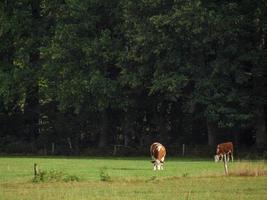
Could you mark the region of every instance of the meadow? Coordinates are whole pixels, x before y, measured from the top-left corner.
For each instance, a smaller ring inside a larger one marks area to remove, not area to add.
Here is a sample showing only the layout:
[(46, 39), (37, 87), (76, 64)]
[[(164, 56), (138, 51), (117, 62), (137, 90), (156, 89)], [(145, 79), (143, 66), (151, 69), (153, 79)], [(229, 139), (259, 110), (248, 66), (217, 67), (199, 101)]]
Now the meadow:
[[(267, 165), (266, 161), (237, 161), (233, 163), (229, 163), (229, 176), (224, 175), (223, 163), (214, 163), (212, 159), (174, 158), (167, 158), (163, 171), (153, 171), (149, 158), (141, 157), (130, 158), (104, 157), (20, 157), (0, 157), (0, 200), (39, 200), (43, 199), (48, 200), (81, 200), (94, 199), (98, 200), (113, 199), (119, 200), (124, 199), (150, 199), (173, 199), (177, 200), (188, 199), (215, 199), (226, 200), (237, 199), (241, 200), (250, 199), (255, 199), (262, 200), (267, 199)], [(53, 180), (39, 182), (33, 182), (33, 166), (36, 162), (40, 170), (49, 172), (54, 170), (79, 178), (75, 181)]]

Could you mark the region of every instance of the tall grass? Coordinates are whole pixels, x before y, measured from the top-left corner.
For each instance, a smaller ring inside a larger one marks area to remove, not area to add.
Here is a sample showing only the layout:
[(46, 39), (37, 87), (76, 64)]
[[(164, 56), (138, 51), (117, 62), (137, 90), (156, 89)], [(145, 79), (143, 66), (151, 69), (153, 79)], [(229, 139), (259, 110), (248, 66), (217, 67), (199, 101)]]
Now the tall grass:
[(235, 165), (234, 165), (232, 169), (230, 169), (229, 175), (232, 176), (256, 176), (254, 177), (261, 176), (267, 176), (267, 170), (264, 164), (265, 163), (242, 162), (240, 162)]

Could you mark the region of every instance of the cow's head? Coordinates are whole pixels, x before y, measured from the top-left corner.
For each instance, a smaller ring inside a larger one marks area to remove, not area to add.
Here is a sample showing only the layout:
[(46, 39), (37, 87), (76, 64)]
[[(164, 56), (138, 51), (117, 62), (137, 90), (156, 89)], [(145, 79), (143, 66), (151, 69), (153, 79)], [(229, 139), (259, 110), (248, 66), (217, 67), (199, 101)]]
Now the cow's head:
[(219, 155), (215, 155), (214, 158), (215, 163), (216, 162), (221, 161), (223, 156), (220, 154)]
[(219, 155), (215, 155), (214, 157), (214, 161), (217, 162), (219, 161)]

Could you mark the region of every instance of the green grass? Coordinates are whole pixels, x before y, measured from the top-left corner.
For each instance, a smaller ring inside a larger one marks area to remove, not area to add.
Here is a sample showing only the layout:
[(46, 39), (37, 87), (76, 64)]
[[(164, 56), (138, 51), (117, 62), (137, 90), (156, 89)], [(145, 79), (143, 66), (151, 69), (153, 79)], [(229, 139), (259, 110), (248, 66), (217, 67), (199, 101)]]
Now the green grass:
[[(229, 171), (233, 175), (225, 177), (222, 163), (215, 163), (211, 160), (182, 159), (168, 158), (163, 171), (153, 171), (149, 158), (99, 158), (85, 157), (81, 158), (59, 157), (0, 157), (0, 200), (42, 200), (40, 199), (52, 200), (63, 199), (61, 200), (114, 199), (150, 199), (215, 199), (219, 198), (220, 200), (237, 199), (243, 200), (248, 199), (257, 199), (262, 200), (267, 199), (267, 164), (263, 161), (246, 161), (229, 163)], [(78, 182), (66, 182), (62, 181), (56, 182), (32, 183), (34, 163), (38, 163), (40, 170), (58, 170), (68, 174), (77, 176), (81, 180)], [(260, 171), (260, 173), (247, 173), (251, 171)]]

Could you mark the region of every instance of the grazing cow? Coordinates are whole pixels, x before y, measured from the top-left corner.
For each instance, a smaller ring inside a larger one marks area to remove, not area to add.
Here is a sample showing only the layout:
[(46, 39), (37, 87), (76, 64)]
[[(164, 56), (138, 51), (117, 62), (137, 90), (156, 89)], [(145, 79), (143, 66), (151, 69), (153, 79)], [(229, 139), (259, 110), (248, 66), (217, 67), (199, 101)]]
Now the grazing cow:
[(152, 162), (154, 167), (152, 168), (155, 170), (163, 170), (163, 165), (166, 154), (166, 150), (164, 146), (161, 144), (157, 142), (153, 143), (150, 147), (150, 151), (152, 159), (152, 161), (150, 162)]
[(227, 155), (226, 156), (228, 163), (230, 159), (230, 156), (233, 163), (233, 144), (232, 142), (228, 142), (226, 143), (222, 143), (217, 145), (216, 154), (214, 158), (215, 158), (215, 162), (219, 162), (218, 161), (223, 159), (223, 155)]

